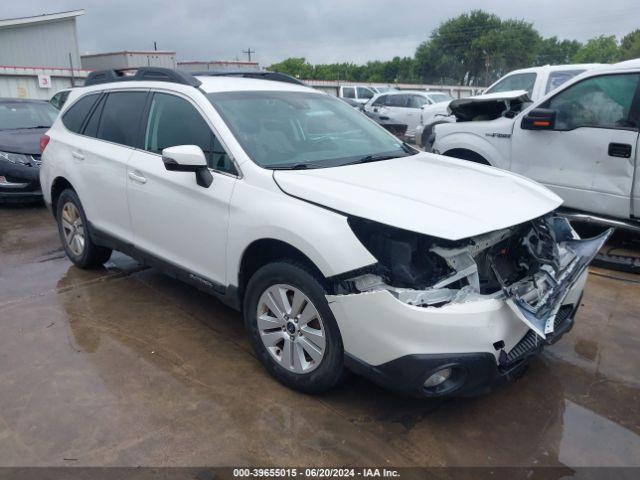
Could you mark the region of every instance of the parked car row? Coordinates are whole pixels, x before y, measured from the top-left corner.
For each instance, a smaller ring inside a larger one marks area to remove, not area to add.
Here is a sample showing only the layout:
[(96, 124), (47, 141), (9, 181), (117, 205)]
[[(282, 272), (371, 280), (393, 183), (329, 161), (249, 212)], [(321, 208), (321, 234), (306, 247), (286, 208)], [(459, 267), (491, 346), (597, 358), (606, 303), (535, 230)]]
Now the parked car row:
[(398, 136), (403, 136), (412, 142), (415, 137), (415, 131), (419, 123), (422, 109), (426, 106), (450, 102), (454, 98), (445, 93), (425, 91), (396, 91), (376, 95), (364, 105), (363, 110), (368, 116)]
[(342, 99), (349, 100), (361, 105), (366, 103), (377, 94), (395, 91), (394, 87), (382, 86), (340, 86), (338, 92), (338, 97)]

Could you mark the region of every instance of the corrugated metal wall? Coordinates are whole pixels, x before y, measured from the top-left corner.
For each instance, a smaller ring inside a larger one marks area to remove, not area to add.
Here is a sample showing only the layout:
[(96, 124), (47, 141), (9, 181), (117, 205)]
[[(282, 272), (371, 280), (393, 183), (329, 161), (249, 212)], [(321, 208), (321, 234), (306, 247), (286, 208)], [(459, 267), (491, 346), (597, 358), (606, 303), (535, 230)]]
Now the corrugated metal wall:
[(51, 22), (0, 28), (0, 65), (13, 66), (46, 67), (56, 67), (69, 68), (69, 54), (71, 54), (75, 69), (80, 67), (80, 59), (76, 34), (75, 17)]
[(58, 91), (71, 86), (71, 79), (63, 77), (51, 77), (51, 83), (52, 87), (48, 89), (38, 87), (38, 80), (37, 76), (8, 76), (2, 75), (0, 78), (0, 97), (41, 99), (48, 100)]
[(148, 66), (175, 68), (176, 66), (175, 54), (169, 54), (158, 52), (120, 52), (112, 54), (86, 55), (81, 57), (82, 64), (82, 68), (92, 70), (111, 69), (130, 68)]

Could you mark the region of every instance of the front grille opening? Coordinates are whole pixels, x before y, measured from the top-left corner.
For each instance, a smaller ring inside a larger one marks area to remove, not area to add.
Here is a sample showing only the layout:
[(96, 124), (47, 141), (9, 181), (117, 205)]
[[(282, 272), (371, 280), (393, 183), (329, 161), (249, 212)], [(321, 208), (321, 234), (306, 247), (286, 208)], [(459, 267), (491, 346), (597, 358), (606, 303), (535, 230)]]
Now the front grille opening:
[[(509, 352), (509, 353), (500, 357), (500, 367), (509, 367), (537, 351), (546, 342), (537, 335), (531, 328), (525, 335)], [(547, 336), (547, 341), (551, 340), (556, 332), (560, 330), (564, 323), (568, 321), (574, 306), (572, 305), (564, 305), (559, 310), (554, 322), (554, 333)]]

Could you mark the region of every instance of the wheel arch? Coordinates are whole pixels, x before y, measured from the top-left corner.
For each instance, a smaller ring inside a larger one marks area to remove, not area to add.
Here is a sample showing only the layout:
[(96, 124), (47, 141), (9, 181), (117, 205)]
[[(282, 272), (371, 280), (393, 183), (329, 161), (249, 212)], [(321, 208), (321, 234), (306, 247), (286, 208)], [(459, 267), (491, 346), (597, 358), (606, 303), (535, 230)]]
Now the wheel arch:
[(76, 191), (72, 184), (64, 177), (58, 176), (53, 180), (51, 188), (51, 209), (55, 218), (57, 215), (57, 202), (60, 196), (64, 190), (69, 189)]
[(291, 260), (301, 264), (308, 268), (321, 282), (326, 284), (327, 279), (315, 263), (304, 253), (294, 246), (284, 241), (273, 238), (263, 238), (254, 241), (246, 247), (241, 257), (238, 272), (238, 297), (241, 303), (243, 299), (247, 283), (253, 274), (259, 269), (265, 265), (280, 260)]
[(464, 148), (453, 148), (443, 153), (443, 155), (455, 158), (469, 161), (485, 165), (491, 166), (488, 160), (478, 153), (472, 150)]

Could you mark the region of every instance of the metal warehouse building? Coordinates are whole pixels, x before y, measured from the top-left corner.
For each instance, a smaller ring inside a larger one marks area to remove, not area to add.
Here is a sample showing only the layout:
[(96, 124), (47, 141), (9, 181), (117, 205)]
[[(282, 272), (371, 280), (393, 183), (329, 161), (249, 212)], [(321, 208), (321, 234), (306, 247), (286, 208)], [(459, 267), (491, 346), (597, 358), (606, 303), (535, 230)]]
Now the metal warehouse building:
[(82, 68), (91, 70), (110, 69), (121, 69), (145, 66), (172, 68), (176, 68), (176, 52), (170, 51), (122, 51), (118, 52), (104, 53), (86, 55), (82, 55), (81, 60)]
[(80, 59), (76, 26), (76, 18), (84, 14), (84, 9), (29, 17), (0, 20), (0, 96), (5, 97), (39, 98), (48, 99), (59, 89), (71, 86), (74, 79), (84, 78), (89, 73), (80, 69)]

